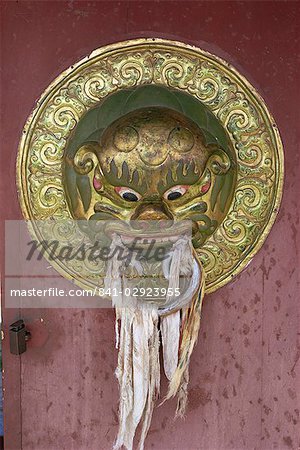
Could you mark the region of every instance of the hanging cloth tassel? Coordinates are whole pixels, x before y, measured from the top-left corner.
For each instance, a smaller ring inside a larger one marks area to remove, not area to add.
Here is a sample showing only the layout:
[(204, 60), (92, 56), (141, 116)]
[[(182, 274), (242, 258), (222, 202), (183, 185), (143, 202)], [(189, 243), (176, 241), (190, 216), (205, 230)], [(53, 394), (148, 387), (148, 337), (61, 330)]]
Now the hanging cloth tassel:
[(178, 365), (178, 358), (180, 335), (180, 310), (176, 312), (160, 318), (160, 330), (162, 339), (163, 355), (164, 372), (169, 381), (171, 380), (175, 372)]
[[(123, 446), (128, 450), (132, 450), (134, 437), (137, 427), (141, 422), (141, 432), (139, 444), (139, 450), (143, 450), (146, 436), (150, 426), (154, 406), (159, 394), (160, 376), (159, 349), (159, 314), (158, 307), (152, 304), (147, 306), (139, 301), (134, 297), (122, 296), (127, 286), (126, 279), (122, 274), (122, 261), (118, 260), (117, 252), (113, 252), (117, 246), (126, 249), (119, 236), (113, 235), (111, 250), (114, 256), (108, 261), (106, 276), (104, 282), (105, 288), (121, 294), (113, 297), (113, 302), (116, 312), (116, 345), (119, 350), (116, 374), (120, 389), (119, 418), (119, 428), (114, 450), (118, 450)], [(183, 415), (187, 401), (188, 367), (191, 354), (196, 341), (200, 324), (200, 314), (204, 290), (204, 278), (202, 275), (200, 285), (194, 294), (191, 306), (183, 310), (179, 309), (165, 316), (160, 316), (160, 328), (163, 346), (164, 371), (170, 382), (167, 398), (173, 397), (178, 393), (177, 415)], [(184, 237), (179, 239), (173, 246), (171, 260), (166, 277), (169, 281), (170, 292), (174, 293), (179, 286), (180, 275), (189, 274), (192, 269), (195, 256), (190, 240)], [(172, 299), (172, 294), (166, 297), (166, 303)]]
[(189, 362), (194, 347), (197, 340), (200, 326), (201, 312), (205, 287), (205, 278), (202, 270), (199, 288), (193, 298), (191, 306), (186, 311), (184, 320), (182, 324), (181, 341), (179, 355), (179, 362), (175, 372), (170, 382), (168, 392), (164, 401), (173, 397), (178, 393), (179, 394), (176, 415), (180, 416), (184, 415), (187, 402), (187, 385), (189, 376), (188, 373)]
[[(160, 328), (162, 338), (164, 370), (166, 377), (171, 380), (175, 372), (178, 365), (178, 360), (179, 346), (181, 327), (181, 311), (179, 310), (161, 317)], [(193, 254), (189, 243), (189, 239), (185, 237), (181, 237), (178, 241), (174, 243), (172, 250), (172, 254), (169, 272), (165, 274), (169, 281), (168, 289), (171, 295), (167, 295), (166, 303), (174, 297), (176, 290), (180, 288), (180, 275), (187, 275), (192, 271), (193, 265)]]
[[(160, 376), (159, 351), (159, 340), (158, 323), (159, 319), (157, 307), (152, 305), (139, 304), (138, 299), (126, 296), (124, 299), (123, 294), (119, 294), (113, 298), (116, 314), (116, 341), (119, 349), (116, 373), (120, 389), (119, 420), (119, 429), (114, 448), (116, 450), (123, 446), (130, 450), (132, 449), (134, 436), (138, 425), (142, 420), (142, 427), (139, 448), (143, 449), (145, 439), (150, 425), (155, 402), (159, 394)], [(119, 236), (114, 235), (111, 246), (114, 257), (108, 262), (106, 276), (104, 282), (106, 289), (111, 289), (115, 293), (124, 292), (127, 286), (126, 279), (122, 275), (122, 263), (118, 259), (117, 252), (113, 252), (117, 246), (126, 251)]]
[(159, 353), (158, 320), (158, 313), (153, 309), (143, 307), (141, 309), (137, 308), (126, 307), (119, 311), (121, 333), (118, 363), (116, 374), (119, 382), (120, 390), (119, 421), (119, 430), (114, 449), (119, 449), (124, 445), (128, 450), (132, 449), (134, 436), (138, 425), (142, 419), (142, 430), (139, 448), (143, 448), (146, 435), (149, 428), (155, 403), (159, 392), (160, 376)]

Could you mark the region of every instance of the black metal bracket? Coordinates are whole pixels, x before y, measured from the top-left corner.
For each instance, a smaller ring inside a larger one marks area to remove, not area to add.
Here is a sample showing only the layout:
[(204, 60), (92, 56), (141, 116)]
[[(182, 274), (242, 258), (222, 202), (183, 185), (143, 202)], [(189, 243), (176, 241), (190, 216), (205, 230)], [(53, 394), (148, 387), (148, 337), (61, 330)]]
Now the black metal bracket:
[(23, 319), (21, 319), (11, 324), (9, 328), (10, 350), (11, 354), (19, 355), (25, 352), (27, 348), (27, 344), (26, 346), (27, 341), (31, 338), (31, 334), (30, 333), (26, 328)]

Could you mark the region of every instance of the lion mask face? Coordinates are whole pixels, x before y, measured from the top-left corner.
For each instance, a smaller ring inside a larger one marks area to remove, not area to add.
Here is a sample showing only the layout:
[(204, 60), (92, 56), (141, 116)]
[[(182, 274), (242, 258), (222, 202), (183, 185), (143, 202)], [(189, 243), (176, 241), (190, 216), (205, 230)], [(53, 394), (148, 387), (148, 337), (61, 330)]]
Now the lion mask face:
[(75, 213), (76, 218), (104, 220), (114, 219), (133, 220), (193, 220), (193, 243), (195, 247), (200, 247), (224, 219), (230, 201), (233, 181), (232, 161), (226, 152), (214, 144), (206, 145), (204, 136), (199, 127), (191, 120), (179, 113), (165, 108), (146, 108), (129, 113), (117, 120), (104, 131), (98, 144), (84, 144), (77, 152), (74, 159), (75, 169), (81, 173), (92, 153), (95, 169), (88, 174), (93, 193), (91, 205), (85, 212), (81, 201)]

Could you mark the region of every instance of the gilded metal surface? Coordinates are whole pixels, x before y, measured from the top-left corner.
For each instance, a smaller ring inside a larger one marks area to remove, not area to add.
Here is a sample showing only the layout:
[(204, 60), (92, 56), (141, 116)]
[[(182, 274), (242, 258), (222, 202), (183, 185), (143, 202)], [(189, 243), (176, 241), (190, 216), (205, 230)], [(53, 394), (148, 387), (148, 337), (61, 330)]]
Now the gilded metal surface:
[[(233, 150), (228, 154), (216, 144), (207, 144), (200, 128), (193, 122), (179, 112), (163, 108), (142, 108), (120, 117), (104, 130), (99, 141), (91, 143), (84, 142), (77, 150), (74, 157), (67, 157), (64, 173), (66, 191), (70, 209), (75, 219), (96, 220), (111, 220), (118, 219), (126, 221), (137, 220), (193, 220), (193, 246), (199, 249), (224, 220), (233, 197), (236, 177), (236, 163)], [(96, 157), (97, 162), (94, 166), (91, 160)]]
[[(49, 87), (39, 101), (35, 110), (26, 124), (20, 144), (17, 166), (17, 179), (22, 210), (27, 219), (42, 220), (52, 217), (66, 219), (72, 216), (66, 196), (64, 172), (65, 150), (73, 131), (82, 117), (110, 94), (143, 85), (156, 84), (178, 91), (185, 92), (202, 102), (222, 124), (229, 136), (236, 160), (236, 177), (232, 199), (219, 218), (218, 226), (197, 251), (207, 274), (207, 291), (212, 292), (229, 281), (242, 270), (261, 246), (273, 223), (279, 206), (283, 177), (283, 152), (278, 130), (263, 101), (246, 80), (224, 61), (200, 49), (176, 42), (157, 39), (140, 39), (120, 43), (101, 48), (60, 75)], [(54, 266), (66, 277), (75, 279), (81, 286), (90, 287), (96, 274), (93, 267), (68, 266), (55, 262)], [(113, 137), (115, 146), (125, 154), (132, 151), (140, 138), (128, 124), (120, 131), (116, 130)], [(176, 151), (188, 154), (195, 143), (188, 130), (177, 136), (175, 130), (169, 137), (169, 144)], [(78, 166), (88, 173), (98, 164), (95, 152), (83, 147), (75, 156)], [(42, 227), (34, 227), (33, 231), (40, 240), (43, 236)], [(92, 275), (90, 283), (82, 279), (81, 274), (89, 271)], [(97, 190), (97, 169), (95, 169), (95, 190)], [(163, 147), (158, 158), (163, 158)]]

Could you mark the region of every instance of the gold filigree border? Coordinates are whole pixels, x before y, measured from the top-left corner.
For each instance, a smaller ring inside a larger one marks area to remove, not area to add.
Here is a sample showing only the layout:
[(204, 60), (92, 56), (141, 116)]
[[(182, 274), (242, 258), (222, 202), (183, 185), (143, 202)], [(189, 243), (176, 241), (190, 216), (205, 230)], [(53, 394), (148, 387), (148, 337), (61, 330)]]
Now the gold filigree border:
[[(283, 180), (283, 149), (277, 127), (262, 98), (243, 76), (229, 64), (218, 57), (200, 49), (180, 42), (148, 38), (117, 43), (100, 48), (59, 75), (44, 92), (26, 123), (20, 143), (17, 162), (17, 183), (22, 211), (27, 220), (43, 220), (53, 216), (59, 219), (67, 219), (71, 217), (66, 200), (62, 180), (62, 167), (64, 151), (68, 138), (83, 114), (113, 92), (145, 84), (158, 84), (189, 93), (202, 102), (213, 112), (227, 130), (237, 155), (238, 175), (234, 199), (223, 223), (198, 252), (207, 274), (207, 292), (212, 292), (227, 283), (247, 265), (262, 245), (274, 222), (281, 199)], [(82, 280), (79, 269), (51, 261), (52, 265), (63, 275), (86, 288), (91, 287)], [(31, 231), (38, 239), (43, 240), (42, 229), (33, 225)]]

